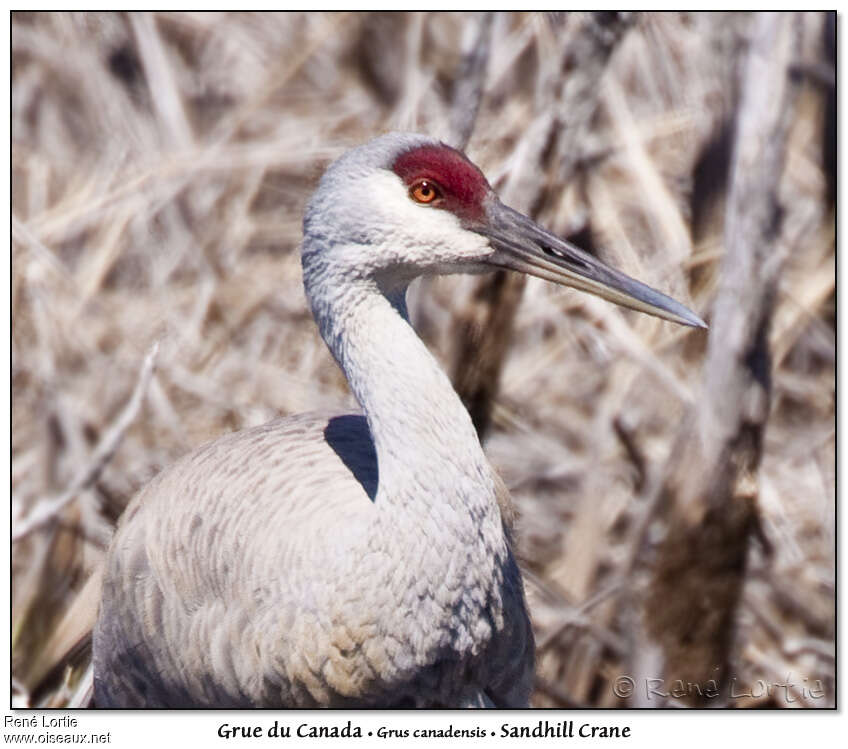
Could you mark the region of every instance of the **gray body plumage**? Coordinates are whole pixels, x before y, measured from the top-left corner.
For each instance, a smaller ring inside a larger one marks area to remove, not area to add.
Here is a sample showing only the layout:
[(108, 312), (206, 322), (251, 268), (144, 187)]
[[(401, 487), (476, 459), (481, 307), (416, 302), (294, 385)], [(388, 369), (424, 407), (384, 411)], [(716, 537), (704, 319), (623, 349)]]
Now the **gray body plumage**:
[[(509, 545), (509, 496), (483, 454), (470, 420), (449, 381), (408, 323), (404, 298), (407, 283), (422, 272), (438, 272), (462, 255), (465, 265), (457, 270), (475, 270), (488, 245), (484, 237), (462, 231), (453, 216), (396, 201), (398, 178), (388, 170), (397, 150), (432, 141), (421, 137), (392, 135), (347, 153), (325, 173), (304, 220), (303, 266), (306, 290), (321, 333), (346, 375), (365, 415), (305, 414), (226, 436), (184, 457), (153, 480), (127, 507), (109, 551), (94, 642), (95, 698), (97, 706), (196, 707), (395, 707), (526, 706), (533, 679), (533, 641), (520, 574)], [(368, 193), (367, 211), (352, 198)]]
[(364, 417), (305, 414), (224, 437), (187, 456), (154, 479), (130, 505), (112, 547), (95, 639), (96, 705), (101, 706), (188, 707), (455, 706), (484, 692), (495, 705), (527, 704), (532, 642), (518, 570), (505, 544), (468, 549), (434, 517), (412, 526), (378, 511), (375, 456)]

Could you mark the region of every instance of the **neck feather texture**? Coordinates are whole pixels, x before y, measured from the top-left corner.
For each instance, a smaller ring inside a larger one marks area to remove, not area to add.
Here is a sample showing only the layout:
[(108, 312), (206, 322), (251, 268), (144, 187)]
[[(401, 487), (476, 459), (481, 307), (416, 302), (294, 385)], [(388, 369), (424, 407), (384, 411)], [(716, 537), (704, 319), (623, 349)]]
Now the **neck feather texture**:
[(498, 515), (492, 471), (484, 455), (470, 418), (444, 372), (408, 323), (404, 288), (385, 294), (373, 280), (363, 279), (339, 284), (306, 285), (321, 333), (340, 365), (367, 418), (375, 444), (378, 462), (379, 480), (376, 502), (386, 507), (404, 506), (408, 510), (447, 514), (440, 522), (461, 521), (457, 514), (478, 522), (485, 516)]

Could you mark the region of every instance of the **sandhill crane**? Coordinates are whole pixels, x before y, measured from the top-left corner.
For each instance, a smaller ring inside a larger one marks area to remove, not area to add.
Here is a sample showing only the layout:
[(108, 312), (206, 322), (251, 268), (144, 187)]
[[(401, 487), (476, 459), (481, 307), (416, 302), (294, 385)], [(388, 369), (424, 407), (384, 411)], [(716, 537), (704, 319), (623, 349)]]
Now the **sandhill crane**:
[(302, 259), (305, 290), (320, 332), (346, 376), (364, 414), (305, 413), (226, 436), (191, 453), (158, 475), (127, 507), (108, 552), (94, 642), (95, 701), (98, 706), (197, 707), (298, 707), (527, 706), (532, 683), (534, 647), (520, 573), (510, 547), (509, 493), (485, 457), (469, 417), (449, 381), (408, 323), (405, 288), (416, 276), (510, 268), (594, 293), (606, 299), (690, 326), (705, 324), (681, 304), (606, 266), (500, 202), (479, 169), (461, 153), (424, 135), (388, 134), (347, 152), (327, 169), (305, 212)]

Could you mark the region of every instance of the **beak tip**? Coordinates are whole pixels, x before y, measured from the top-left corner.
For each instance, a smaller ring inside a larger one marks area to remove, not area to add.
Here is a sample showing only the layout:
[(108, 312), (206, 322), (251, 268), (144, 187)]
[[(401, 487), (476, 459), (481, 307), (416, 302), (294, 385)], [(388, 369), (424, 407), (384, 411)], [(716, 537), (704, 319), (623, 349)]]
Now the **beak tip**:
[(693, 314), (693, 318), (689, 326), (696, 328), (705, 330), (709, 330), (709, 326), (701, 319), (697, 316)]

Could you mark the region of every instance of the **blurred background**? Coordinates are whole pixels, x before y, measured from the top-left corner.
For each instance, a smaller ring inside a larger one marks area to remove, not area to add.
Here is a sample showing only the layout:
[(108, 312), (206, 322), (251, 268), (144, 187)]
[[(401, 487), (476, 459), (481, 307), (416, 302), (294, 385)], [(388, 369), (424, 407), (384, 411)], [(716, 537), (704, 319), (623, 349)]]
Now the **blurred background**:
[[(681, 300), (712, 324), (728, 236), (727, 209), (748, 56), (758, 32), (757, 14), (321, 13), (12, 13), (12, 692), (17, 706), (66, 706), (90, 673), (87, 640), (60, 637), (80, 590), (103, 556), (116, 520), (133, 494), (162, 468), (203, 442), (283, 414), (356, 405), (311, 319), (301, 284), (299, 249), (303, 208), (325, 166), (346, 149), (391, 129), (424, 132), (466, 149), (505, 201), (627, 273)], [(517, 515), (517, 542), (538, 644), (536, 707), (697, 705), (822, 707), (834, 705), (835, 411), (835, 15), (809, 12), (792, 17), (791, 105), (782, 115), (781, 165), (768, 191), (779, 195), (780, 226), (774, 250), (781, 267), (766, 295), (767, 399), (745, 500), (752, 507), (732, 596), (712, 595), (708, 584), (686, 592), (721, 620), (715, 669), (721, 696), (670, 695), (676, 666), (654, 674), (644, 663), (643, 603), (676, 617), (675, 584), (688, 565), (665, 571), (666, 588), (650, 586), (664, 532), (652, 524), (663, 477), (679, 470), (687, 414), (708, 396), (708, 335), (631, 312), (536, 279), (454, 277), (421, 280), (409, 291), (412, 322), (457, 384), (475, 417), (487, 453), (513, 493)], [(663, 676), (662, 694), (640, 700), (620, 677)], [(700, 647), (698, 628), (708, 612), (676, 639), (684, 661)], [(160, 343), (153, 375), (142, 363), (156, 340)], [(714, 533), (709, 548), (722, 548), (726, 537)]]

